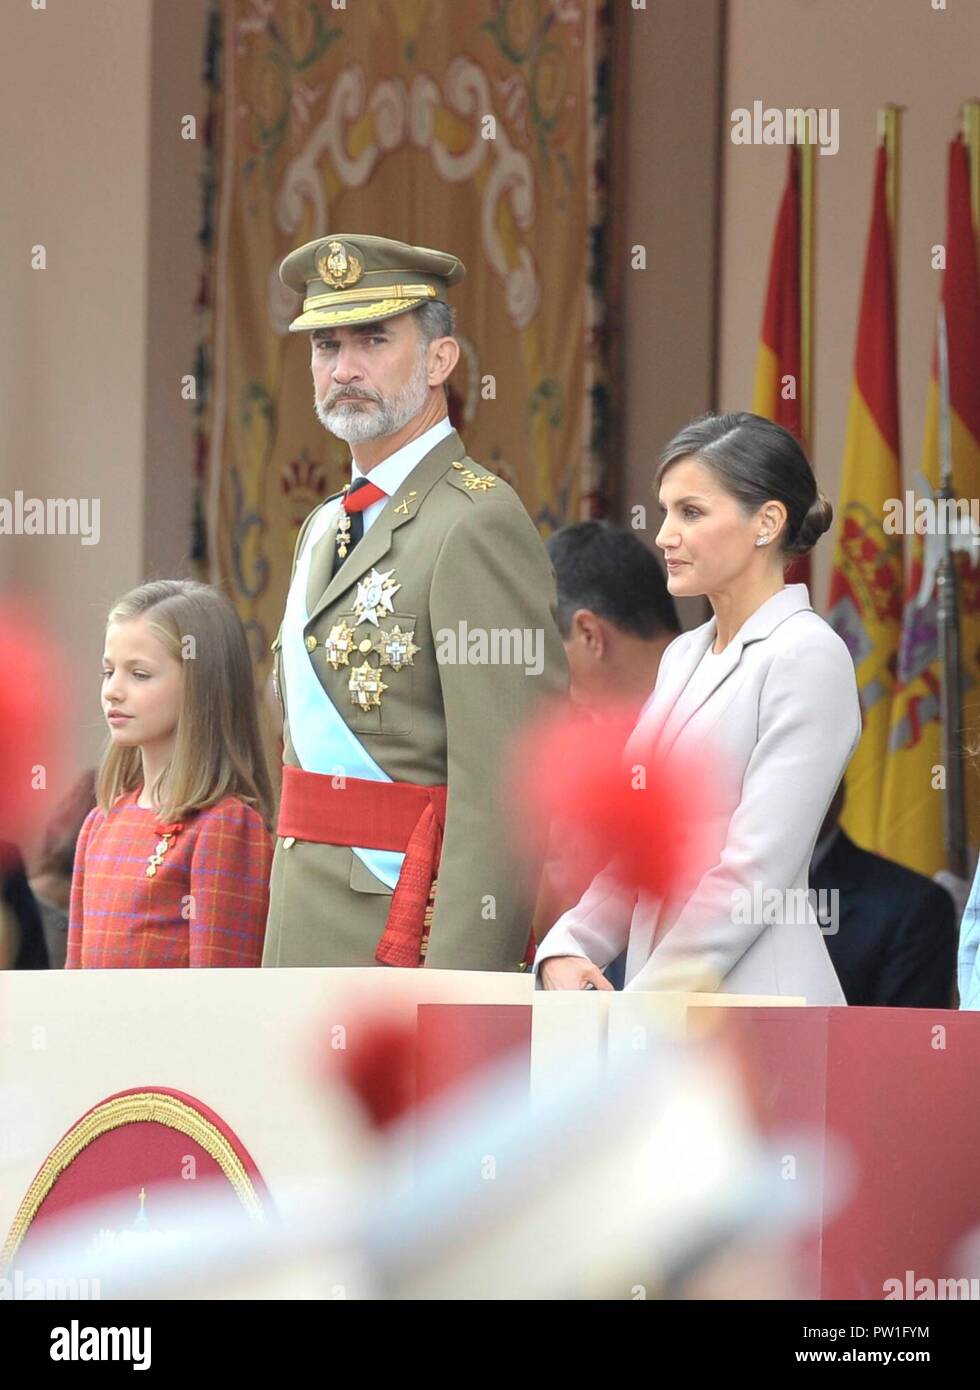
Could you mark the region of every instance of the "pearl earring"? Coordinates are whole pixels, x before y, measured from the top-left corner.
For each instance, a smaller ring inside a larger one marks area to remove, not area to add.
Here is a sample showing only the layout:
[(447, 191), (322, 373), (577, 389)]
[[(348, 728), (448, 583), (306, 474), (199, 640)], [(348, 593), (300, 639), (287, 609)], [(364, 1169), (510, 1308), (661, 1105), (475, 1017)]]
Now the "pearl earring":
[(756, 539), (755, 545), (758, 546), (768, 544), (770, 539), (768, 535), (762, 535)]

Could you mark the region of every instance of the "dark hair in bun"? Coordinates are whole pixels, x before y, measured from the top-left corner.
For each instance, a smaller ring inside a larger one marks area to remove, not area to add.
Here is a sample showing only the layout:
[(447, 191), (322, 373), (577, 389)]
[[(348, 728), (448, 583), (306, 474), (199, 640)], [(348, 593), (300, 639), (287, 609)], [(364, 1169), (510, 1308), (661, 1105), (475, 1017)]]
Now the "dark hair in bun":
[(787, 523), (781, 535), (781, 554), (791, 558), (808, 553), (833, 522), (833, 505), (819, 490), (802, 446), (788, 430), (768, 419), (746, 412), (702, 415), (680, 430), (662, 452), (655, 480), (657, 487), (670, 466), (691, 456), (711, 469), (728, 492), (739, 502), (748, 516), (772, 499), (781, 502), (787, 510)]

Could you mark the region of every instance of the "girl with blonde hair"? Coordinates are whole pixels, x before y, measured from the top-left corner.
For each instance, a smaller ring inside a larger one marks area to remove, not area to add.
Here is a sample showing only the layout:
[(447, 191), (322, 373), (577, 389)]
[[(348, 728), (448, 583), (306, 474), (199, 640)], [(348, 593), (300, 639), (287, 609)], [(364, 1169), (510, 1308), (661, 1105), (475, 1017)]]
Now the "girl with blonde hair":
[(259, 731), (251, 661), (244, 626), (229, 601), (215, 588), (189, 580), (158, 580), (141, 586), (122, 597), (109, 612), (102, 665), (102, 704), (110, 735), (96, 780), (97, 805), (81, 827), (73, 873), (66, 968), (245, 967), (261, 964), (272, 853), (270, 832), (272, 794)]

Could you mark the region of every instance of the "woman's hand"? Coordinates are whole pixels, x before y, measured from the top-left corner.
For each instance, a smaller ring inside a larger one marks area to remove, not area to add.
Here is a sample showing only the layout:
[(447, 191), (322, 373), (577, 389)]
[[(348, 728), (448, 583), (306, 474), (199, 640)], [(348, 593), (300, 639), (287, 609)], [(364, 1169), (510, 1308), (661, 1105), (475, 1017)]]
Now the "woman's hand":
[(605, 978), (600, 969), (588, 960), (577, 956), (554, 956), (543, 962), (538, 972), (544, 990), (581, 990), (588, 984), (592, 984), (596, 990), (613, 990), (614, 986)]

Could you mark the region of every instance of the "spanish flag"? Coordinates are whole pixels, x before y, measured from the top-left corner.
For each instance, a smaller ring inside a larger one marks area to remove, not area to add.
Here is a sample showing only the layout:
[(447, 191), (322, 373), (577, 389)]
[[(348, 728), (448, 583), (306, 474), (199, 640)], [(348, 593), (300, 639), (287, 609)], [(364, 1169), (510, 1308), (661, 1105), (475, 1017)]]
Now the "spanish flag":
[(884, 141), (878, 147), (842, 474), (834, 563), (830, 586), (828, 620), (846, 643), (854, 661), (862, 705), (863, 733), (847, 772), (847, 798), (841, 820), (847, 833), (867, 850), (877, 850), (880, 810), (902, 620), (904, 535), (885, 533), (886, 502), (901, 496), (895, 273), (892, 229), (887, 192), (890, 153)]
[[(912, 539), (912, 563), (906, 600), (879, 831), (880, 852), (930, 876), (947, 865), (943, 841), (943, 767), (935, 567), (941, 536), (916, 533)], [(946, 317), (949, 363), (953, 485), (957, 499), (980, 499), (980, 279), (978, 275), (976, 232), (971, 209), (970, 158), (966, 142), (960, 136), (950, 144), (945, 259), (941, 295)], [(964, 732), (968, 743), (976, 742), (980, 729), (980, 554), (968, 544), (954, 552), (959, 588)], [(922, 473), (933, 494), (940, 483), (938, 357), (934, 354), (927, 410)], [(972, 760), (966, 761), (965, 780), (969, 843), (975, 849), (980, 839), (980, 780)]]
[[(760, 343), (757, 356), (752, 406), (753, 412), (784, 426), (806, 447), (803, 413), (801, 255), (801, 200), (800, 157), (797, 145), (790, 145), (787, 179), (780, 205), (772, 245), (769, 276)], [(787, 582), (810, 582), (809, 556), (794, 561), (787, 572)]]

